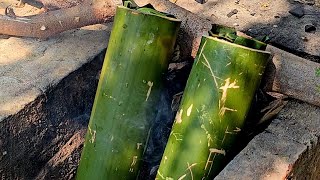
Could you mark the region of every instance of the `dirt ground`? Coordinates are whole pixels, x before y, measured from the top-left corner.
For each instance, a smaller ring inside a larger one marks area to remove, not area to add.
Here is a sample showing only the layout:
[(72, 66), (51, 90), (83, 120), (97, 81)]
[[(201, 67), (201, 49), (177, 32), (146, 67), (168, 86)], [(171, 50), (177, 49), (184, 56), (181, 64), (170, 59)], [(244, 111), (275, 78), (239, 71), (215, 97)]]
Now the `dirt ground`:
[[(270, 44), (279, 48), (290, 52), (299, 56), (320, 62), (320, 49), (319, 45), (320, 37), (320, 9), (315, 4), (309, 5), (305, 1), (281, 0), (270, 0), (266, 1), (258, 0), (252, 0), (248, 1), (242, 0), (226, 0), (222, 1), (218, 0), (207, 0), (205, 4), (200, 4), (194, 1), (182, 0), (176, 0), (178, 1), (169, 0), (172, 2), (176, 2), (176, 4), (198, 15), (219, 24), (224, 24), (233, 27), (254, 37), (268, 35), (270, 39)], [(305, 13), (304, 17), (299, 18), (289, 13), (289, 12), (297, 8)], [(313, 24), (317, 29), (317, 31), (311, 33), (309, 32), (305, 32), (305, 26)], [(237, 13), (230, 13), (234, 11)], [(305, 2), (304, 4), (299, 2)]]

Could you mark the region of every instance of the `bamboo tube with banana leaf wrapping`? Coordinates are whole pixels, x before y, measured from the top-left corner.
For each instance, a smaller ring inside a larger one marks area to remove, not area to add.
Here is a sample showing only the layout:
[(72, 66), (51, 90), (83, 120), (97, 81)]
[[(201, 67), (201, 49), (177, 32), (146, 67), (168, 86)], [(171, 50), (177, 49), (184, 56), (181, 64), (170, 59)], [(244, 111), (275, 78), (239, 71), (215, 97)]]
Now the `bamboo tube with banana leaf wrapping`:
[(77, 172), (77, 179), (92, 179), (96, 180), (103, 179), (135, 179), (139, 171), (139, 166), (146, 143), (151, 122), (156, 113), (158, 100), (162, 86), (163, 74), (167, 71), (168, 60), (172, 54), (180, 23), (177, 19), (156, 11), (149, 6), (141, 8), (133, 7), (129, 2), (128, 8), (123, 6), (117, 7), (114, 23), (110, 38), (99, 82), (83, 149), (79, 166)]
[(214, 36), (203, 36), (201, 42), (197, 55), (190, 74), (187, 83), (179, 109), (158, 171), (156, 179), (213, 179), (222, 169), (227, 164), (225, 156), (234, 148), (233, 145), (243, 126), (253, 98), (256, 90), (259, 84), (269, 57), (269, 53), (263, 50), (267, 45), (256, 40), (237, 36), (235, 30), (231, 29), (214, 26), (213, 30), (208, 33)]

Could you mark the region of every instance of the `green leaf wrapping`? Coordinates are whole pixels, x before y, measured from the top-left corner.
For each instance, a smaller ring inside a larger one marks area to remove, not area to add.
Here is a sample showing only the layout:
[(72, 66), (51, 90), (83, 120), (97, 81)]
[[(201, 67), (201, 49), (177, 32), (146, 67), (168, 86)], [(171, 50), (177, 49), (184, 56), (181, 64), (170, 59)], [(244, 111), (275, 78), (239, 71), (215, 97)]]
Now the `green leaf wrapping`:
[(224, 26), (216, 24), (212, 24), (212, 29), (208, 32), (210, 36), (220, 38), (226, 40), (230, 42), (251, 48), (261, 50), (265, 50), (267, 46), (267, 44), (263, 42), (265, 42), (269, 40), (268, 36), (261, 37), (262, 41), (259, 41), (259, 40), (247, 37), (238, 36), (235, 28)]
[(97, 90), (82, 154), (76, 177), (78, 180), (121, 179), (135, 179), (138, 173), (141, 160), (146, 143), (151, 122), (156, 114), (159, 97), (162, 84), (163, 74), (167, 71), (168, 61), (173, 51), (179, 27), (181, 22), (176, 19), (163, 16), (147, 14), (131, 9), (124, 7), (117, 7), (114, 23), (109, 42)]
[(206, 179), (211, 180), (218, 174), (227, 163), (225, 157), (232, 149), (238, 135), (240, 133), (244, 123), (256, 90), (259, 84), (269, 57), (269, 53), (264, 51), (257, 50), (238, 45), (218, 38), (203, 36), (202, 40), (186, 86), (180, 107), (176, 116), (175, 120), (157, 175), (157, 179), (192, 179), (197, 180)]

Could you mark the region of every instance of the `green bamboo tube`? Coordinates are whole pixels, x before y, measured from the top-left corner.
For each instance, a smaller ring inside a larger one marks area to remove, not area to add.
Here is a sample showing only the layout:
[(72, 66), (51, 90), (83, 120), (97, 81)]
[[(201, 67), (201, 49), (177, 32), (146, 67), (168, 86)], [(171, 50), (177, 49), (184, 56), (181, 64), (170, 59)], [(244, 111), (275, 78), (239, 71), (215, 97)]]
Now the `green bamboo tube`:
[(146, 143), (151, 122), (155, 115), (157, 108), (156, 106), (159, 99), (163, 76), (167, 69), (169, 59), (173, 51), (175, 42), (180, 24), (179, 20), (162, 15), (145, 12), (121, 6), (117, 8), (113, 26), (97, 90), (82, 154), (76, 177), (78, 180), (121, 179), (135, 179), (139, 171), (139, 166)]
[(232, 150), (234, 143), (243, 126), (256, 90), (260, 83), (261, 78), (269, 57), (269, 52), (249, 48), (214, 37), (204, 36), (202, 40), (186, 86), (180, 107), (176, 116), (175, 120), (157, 175), (157, 179), (192, 179), (196, 180), (209, 179), (213, 179), (222, 169), (226, 164), (226, 160), (225, 156)]

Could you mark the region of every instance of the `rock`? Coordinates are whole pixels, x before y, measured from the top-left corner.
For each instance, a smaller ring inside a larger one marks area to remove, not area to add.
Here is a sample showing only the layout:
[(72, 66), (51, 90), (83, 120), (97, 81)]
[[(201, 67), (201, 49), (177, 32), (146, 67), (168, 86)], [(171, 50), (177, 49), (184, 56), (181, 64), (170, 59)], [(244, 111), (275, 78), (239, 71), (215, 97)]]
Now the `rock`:
[(228, 16), (229, 18), (234, 15), (238, 13), (238, 10), (237, 9), (233, 9), (232, 11), (227, 14), (227, 18)]
[(299, 6), (289, 11), (289, 13), (296, 17), (300, 18), (304, 16), (305, 13), (303, 8)]
[(305, 26), (305, 32), (307, 32), (311, 33), (316, 31), (316, 27), (314, 25), (310, 24), (309, 24)]
[(37, 2), (41, 2), (42, 3), (44, 8), (49, 10), (50, 11), (56, 10), (59, 9), (68, 8), (81, 4), (83, 0), (63, 0), (65, 1), (57, 0), (37, 0)]
[(316, 88), (320, 83), (320, 79), (315, 72), (316, 69), (320, 68), (320, 64), (315, 62), (309, 61), (305, 59), (292, 54), (272, 46), (268, 45), (266, 50), (270, 52), (273, 56), (272, 59), (266, 68), (265, 74), (264, 78), (265, 78), (264, 90), (268, 92), (269, 91), (277, 92), (288, 96), (320, 107), (320, 94)]
[(306, 42), (309, 40), (305, 37), (301, 37), (302, 40)]
[(314, 5), (315, 4), (315, 0), (295, 0), (295, 2), (301, 3), (309, 5)]
[(266, 180), (281, 179), (306, 179), (319, 180), (319, 152), (320, 145), (319, 141), (320, 109), (311, 105), (297, 101), (289, 101), (285, 108), (280, 112), (276, 119), (270, 124), (266, 130), (252, 139), (248, 144), (223, 170), (215, 179), (216, 180), (234, 179), (241, 180), (245, 180), (249, 179), (258, 180), (262, 179)]
[(197, 2), (201, 4), (203, 4), (207, 2), (207, 0), (194, 0)]
[(23, 38), (11, 37), (7, 39), (0, 39), (0, 122), (4, 119), (19, 112), (28, 104), (32, 102), (45, 91), (51, 87), (53, 87), (69, 74), (76, 70), (89, 61), (107, 47), (107, 40), (110, 34), (106, 30), (111, 28), (110, 23), (109, 26), (97, 25), (85, 27), (73, 32), (69, 31), (45, 41), (40, 41), (30, 38)]

